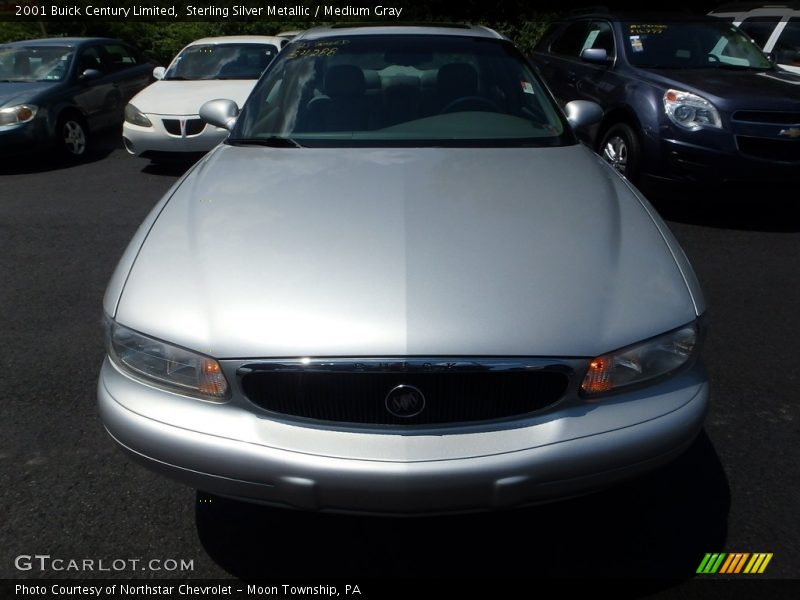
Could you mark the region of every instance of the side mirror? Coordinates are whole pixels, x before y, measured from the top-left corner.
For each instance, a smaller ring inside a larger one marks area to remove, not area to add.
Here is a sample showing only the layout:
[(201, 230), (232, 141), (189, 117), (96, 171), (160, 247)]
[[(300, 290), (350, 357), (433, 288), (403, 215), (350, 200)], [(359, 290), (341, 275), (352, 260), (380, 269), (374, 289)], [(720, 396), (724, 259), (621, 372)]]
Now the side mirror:
[(199, 116), (205, 121), (210, 124), (231, 131), (234, 126), (239, 113), (239, 108), (234, 101), (227, 99), (216, 99), (204, 103), (199, 110)]
[(155, 67), (153, 70), (153, 77), (157, 80), (161, 80), (165, 77), (166, 70), (164, 67), (160, 66), (159, 67)]
[(80, 80), (85, 81), (89, 81), (101, 78), (103, 74), (100, 70), (94, 69), (85, 69), (79, 77)]
[(606, 65), (610, 64), (611, 61), (606, 50), (602, 48), (587, 48), (581, 52), (580, 57), (583, 61), (593, 64)]
[(596, 124), (602, 120), (604, 113), (600, 105), (594, 102), (583, 100), (575, 100), (566, 104), (565, 109), (567, 119), (573, 128), (577, 129)]

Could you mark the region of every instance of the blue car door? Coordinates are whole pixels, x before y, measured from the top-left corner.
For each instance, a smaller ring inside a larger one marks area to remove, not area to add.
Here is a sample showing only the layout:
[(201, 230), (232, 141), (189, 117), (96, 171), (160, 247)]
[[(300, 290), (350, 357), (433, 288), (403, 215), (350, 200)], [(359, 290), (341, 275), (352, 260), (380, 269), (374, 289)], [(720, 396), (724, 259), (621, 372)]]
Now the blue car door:
[[(119, 94), (115, 87), (108, 68), (103, 59), (101, 48), (98, 44), (81, 49), (77, 57), (77, 64), (74, 74), (76, 82), (76, 89), (74, 100), (87, 120), (90, 128), (95, 130), (110, 126), (113, 122), (113, 113), (119, 102)], [(99, 76), (85, 76), (86, 70), (94, 72), (99, 72)]]
[(577, 98), (577, 92), (576, 88), (577, 78), (576, 68), (580, 61), (579, 56), (581, 47), (586, 39), (589, 21), (580, 20), (570, 23), (556, 35), (548, 47), (544, 48), (536, 54), (535, 61), (541, 73), (555, 97), (562, 106), (568, 102)]
[[(575, 74), (574, 99), (590, 100), (598, 103), (604, 108), (608, 108), (621, 80), (614, 68), (616, 61), (616, 51), (612, 26), (610, 22), (603, 20), (595, 20), (590, 23), (586, 31), (584, 40), (580, 47), (576, 63), (571, 68)], [(589, 49), (600, 50), (605, 50), (609, 60), (605, 63), (588, 62), (580, 58), (582, 52)]]

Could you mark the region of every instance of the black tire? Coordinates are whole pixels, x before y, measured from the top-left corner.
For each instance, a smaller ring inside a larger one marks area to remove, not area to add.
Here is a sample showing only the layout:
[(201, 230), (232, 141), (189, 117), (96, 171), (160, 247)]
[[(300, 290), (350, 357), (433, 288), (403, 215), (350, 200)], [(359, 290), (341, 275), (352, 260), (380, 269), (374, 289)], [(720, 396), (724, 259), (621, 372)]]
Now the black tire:
[(598, 147), (598, 153), (619, 172), (632, 182), (636, 182), (639, 178), (642, 154), (641, 143), (637, 132), (629, 125), (625, 123), (618, 123), (611, 126), (605, 133)]
[(59, 151), (64, 157), (75, 160), (85, 156), (89, 146), (89, 136), (88, 129), (83, 119), (79, 116), (73, 113), (69, 113), (60, 116), (56, 128), (56, 132), (57, 144)]

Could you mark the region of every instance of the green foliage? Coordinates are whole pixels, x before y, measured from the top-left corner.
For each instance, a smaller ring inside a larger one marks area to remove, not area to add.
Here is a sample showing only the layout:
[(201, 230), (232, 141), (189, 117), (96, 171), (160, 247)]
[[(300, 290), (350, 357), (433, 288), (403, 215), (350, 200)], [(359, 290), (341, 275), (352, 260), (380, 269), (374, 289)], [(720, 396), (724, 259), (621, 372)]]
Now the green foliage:
[(0, 43), (25, 39), (39, 38), (48, 35), (39, 23), (29, 22), (14, 22), (0, 21)]
[(545, 31), (549, 24), (558, 18), (558, 15), (554, 13), (542, 13), (534, 19), (511, 23), (510, 22), (485, 24), (510, 38), (523, 54), (530, 55), (533, 51), (534, 47)]

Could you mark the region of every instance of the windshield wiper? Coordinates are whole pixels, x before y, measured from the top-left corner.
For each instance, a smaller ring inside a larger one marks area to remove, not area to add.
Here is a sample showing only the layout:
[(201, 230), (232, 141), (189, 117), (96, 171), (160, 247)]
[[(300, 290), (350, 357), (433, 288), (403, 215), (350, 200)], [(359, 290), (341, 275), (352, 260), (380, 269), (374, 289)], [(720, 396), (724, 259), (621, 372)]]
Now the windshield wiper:
[(230, 138), (226, 141), (233, 145), (254, 145), (281, 148), (302, 148), (304, 147), (292, 138), (279, 136), (272, 136), (265, 138)]
[(712, 68), (726, 69), (733, 70), (744, 70), (763, 71), (770, 70), (772, 67), (760, 67), (748, 65), (739, 65), (727, 63), (720, 62), (718, 63), (712, 63), (707, 67)]

